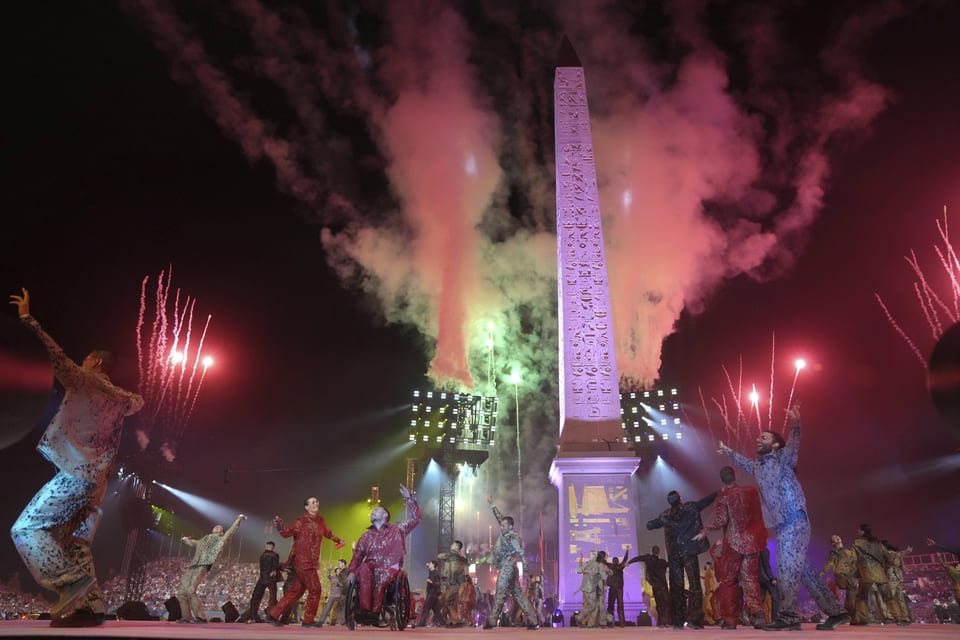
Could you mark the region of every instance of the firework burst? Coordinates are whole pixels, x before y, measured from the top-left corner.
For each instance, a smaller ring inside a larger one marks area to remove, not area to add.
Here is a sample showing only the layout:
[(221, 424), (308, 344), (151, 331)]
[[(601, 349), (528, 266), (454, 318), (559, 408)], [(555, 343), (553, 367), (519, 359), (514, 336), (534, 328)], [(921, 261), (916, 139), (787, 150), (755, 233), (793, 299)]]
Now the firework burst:
[[(783, 431), (783, 425), (774, 424), (774, 407), (776, 403), (774, 394), (776, 362), (775, 335), (771, 335), (771, 347), (769, 389), (764, 390), (755, 383), (751, 383), (745, 387), (743, 360), (741, 355), (735, 383), (734, 377), (725, 365), (721, 366), (728, 390), (719, 397), (711, 397), (711, 402), (722, 420), (723, 429), (718, 433), (714, 428), (710, 419), (710, 411), (700, 389), (699, 394), (705, 418), (705, 423), (712, 437), (740, 451), (750, 450), (756, 436), (759, 432), (767, 430)], [(806, 366), (806, 360), (798, 359), (794, 361), (795, 372), (785, 409), (789, 408), (794, 402), (800, 373)], [(766, 416), (763, 415), (761, 407), (766, 402)], [(787, 419), (784, 415), (784, 426)]]
[[(936, 224), (941, 244), (934, 244), (934, 250), (946, 275), (947, 286), (942, 286), (940, 292), (932, 286), (914, 251), (904, 257), (916, 279), (913, 284), (914, 291), (934, 342), (942, 336), (946, 328), (960, 321), (960, 261), (950, 239), (946, 206), (944, 208), (942, 221), (938, 220)], [(874, 294), (891, 325), (919, 360), (922, 366), (926, 369), (927, 361), (917, 344), (908, 334), (894, 317), (878, 292)]]
[(146, 449), (152, 442), (169, 462), (175, 458), (177, 445), (192, 416), (207, 371), (213, 364), (213, 359), (203, 353), (203, 346), (212, 316), (207, 316), (198, 340), (194, 340), (193, 329), (196, 299), (189, 296), (182, 296), (179, 287), (174, 291), (171, 299), (172, 267), (157, 276), (155, 291), (148, 297), (149, 275), (142, 280), (137, 332), (139, 392), (144, 397), (145, 407), (140, 413), (137, 437), (141, 449)]

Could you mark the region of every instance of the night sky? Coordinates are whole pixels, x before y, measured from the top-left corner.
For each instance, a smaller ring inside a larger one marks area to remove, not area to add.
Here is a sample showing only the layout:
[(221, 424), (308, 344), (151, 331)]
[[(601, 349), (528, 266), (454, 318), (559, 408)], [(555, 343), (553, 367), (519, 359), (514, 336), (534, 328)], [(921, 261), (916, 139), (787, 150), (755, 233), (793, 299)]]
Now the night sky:
[[(269, 516), (297, 516), (303, 498), (316, 493), (343, 538), (357, 538), (363, 525), (341, 517), (377, 483), (391, 502), (404, 475), (405, 406), (412, 390), (439, 380), (458, 390), (487, 391), (486, 321), (494, 321), (502, 427), (515, 424), (509, 372), (519, 366), (527, 514), (542, 510), (555, 522), (556, 495), (545, 479), (557, 428), (555, 244), (553, 211), (552, 64), (564, 33), (583, 60), (590, 96), (621, 372), (636, 382), (680, 387), (691, 435), (670, 459), (693, 494), (713, 490), (724, 459), (711, 453), (722, 422), (714, 411), (707, 429), (698, 388), (709, 406), (729, 393), (721, 367), (768, 392), (775, 336), (775, 425), (779, 426), (798, 355), (812, 364), (798, 378), (805, 428), (799, 468), (814, 528), (816, 563), (833, 531), (852, 539), (861, 521), (895, 543), (920, 547), (927, 535), (954, 544), (960, 515), (958, 439), (928, 402), (924, 367), (890, 325), (874, 296), (878, 292), (926, 357), (935, 342), (913, 292), (914, 277), (902, 256), (914, 249), (932, 285), (953, 299), (933, 248), (945, 204), (954, 227), (960, 202), (960, 79), (957, 2), (794, 3), (780, 11), (759, 2), (703, 2), (700, 13), (657, 2), (560, 3), (556, 12), (497, 3), (358, 3), (228, 3), (144, 1), (118, 3), (5, 3), (0, 12), (4, 98), (0, 103), (0, 293), (30, 289), (34, 316), (73, 358), (103, 346), (120, 356), (115, 382), (136, 388), (136, 329), (141, 281), (172, 267), (174, 285), (195, 298), (198, 315), (213, 314), (204, 351), (216, 357), (171, 466), (156, 471), (167, 482), (252, 516), (245, 530), (252, 560)], [(33, 449), (44, 425), (37, 425), (21, 442), (0, 452), (0, 479), (7, 492), (0, 518), (3, 531), (53, 470)], [(509, 510), (516, 508), (516, 445), (502, 436), (480, 478)], [(120, 539), (119, 514), (109, 504), (96, 551), (105, 571)], [(0, 545), (0, 579), (23, 569), (10, 541)], [(200, 533), (216, 523), (212, 516), (181, 511), (186, 533)], [(127, 428), (121, 458), (136, 454), (132, 428)], [(640, 505), (643, 520), (666, 505)]]

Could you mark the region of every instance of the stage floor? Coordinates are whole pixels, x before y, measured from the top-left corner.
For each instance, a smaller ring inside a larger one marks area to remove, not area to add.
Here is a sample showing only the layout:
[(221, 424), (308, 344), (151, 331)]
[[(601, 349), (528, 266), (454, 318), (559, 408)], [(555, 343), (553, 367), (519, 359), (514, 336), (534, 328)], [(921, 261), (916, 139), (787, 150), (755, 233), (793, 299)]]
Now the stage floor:
[[(563, 640), (577, 640), (583, 638), (610, 640), (634, 640), (638, 637), (675, 637), (678, 632), (669, 628), (633, 627), (605, 629), (545, 628), (534, 632), (521, 628), (501, 628), (485, 631), (478, 628), (455, 629), (429, 628), (408, 629), (402, 632), (365, 627), (350, 631), (342, 627), (304, 628), (292, 625), (280, 628), (265, 624), (210, 623), (205, 625), (188, 625), (158, 621), (108, 621), (100, 627), (71, 629), (51, 628), (48, 621), (0, 621), (0, 637), (13, 638), (153, 638), (223, 640), (267, 640), (297, 637), (321, 640), (330, 638), (366, 640), (370, 638), (386, 638), (398, 633), (406, 640), (417, 638), (489, 638), (493, 640), (527, 640), (545, 635)], [(844, 626), (832, 632), (816, 631), (813, 624), (805, 625), (801, 632), (767, 632), (741, 627), (734, 631), (723, 631), (714, 626), (701, 630), (685, 629), (684, 636), (699, 640), (729, 640), (733, 638), (822, 638), (835, 637), (848, 640), (942, 640), (957, 638), (960, 633), (960, 626), (952, 624), (942, 625), (915, 624), (909, 627), (885, 626), (852, 627)]]

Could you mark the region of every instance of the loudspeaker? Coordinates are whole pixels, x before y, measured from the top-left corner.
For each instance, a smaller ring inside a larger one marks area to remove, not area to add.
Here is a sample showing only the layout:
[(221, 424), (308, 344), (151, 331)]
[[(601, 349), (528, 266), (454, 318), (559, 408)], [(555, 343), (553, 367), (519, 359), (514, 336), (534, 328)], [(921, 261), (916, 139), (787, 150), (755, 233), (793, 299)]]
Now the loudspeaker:
[(650, 615), (647, 611), (641, 611), (637, 617), (637, 626), (643, 626), (648, 627), (652, 626), (652, 619)]
[(236, 607), (231, 601), (228, 601), (222, 605), (221, 609), (225, 616), (224, 621), (228, 623), (235, 622), (239, 617), (239, 613)]
[(179, 601), (176, 597), (171, 596), (163, 603), (168, 613), (168, 621), (176, 621), (182, 618), (182, 610)]
[(156, 618), (150, 615), (145, 603), (141, 601), (127, 601), (118, 608), (116, 612), (117, 618), (120, 620), (155, 620)]

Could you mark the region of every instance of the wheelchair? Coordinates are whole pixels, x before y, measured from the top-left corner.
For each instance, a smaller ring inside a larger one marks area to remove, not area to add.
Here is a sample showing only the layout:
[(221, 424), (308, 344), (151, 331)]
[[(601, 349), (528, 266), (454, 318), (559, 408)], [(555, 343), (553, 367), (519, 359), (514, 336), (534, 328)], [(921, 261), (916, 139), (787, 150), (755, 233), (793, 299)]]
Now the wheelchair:
[[(408, 625), (410, 619), (411, 599), (410, 587), (406, 571), (402, 568), (388, 583), (384, 593), (381, 611), (365, 611), (360, 609), (359, 598), (359, 579), (350, 583), (347, 590), (344, 612), (345, 623), (348, 629), (355, 630), (358, 625), (363, 625), (389, 628), (395, 631), (403, 631)], [(374, 584), (374, 590), (378, 585)]]

